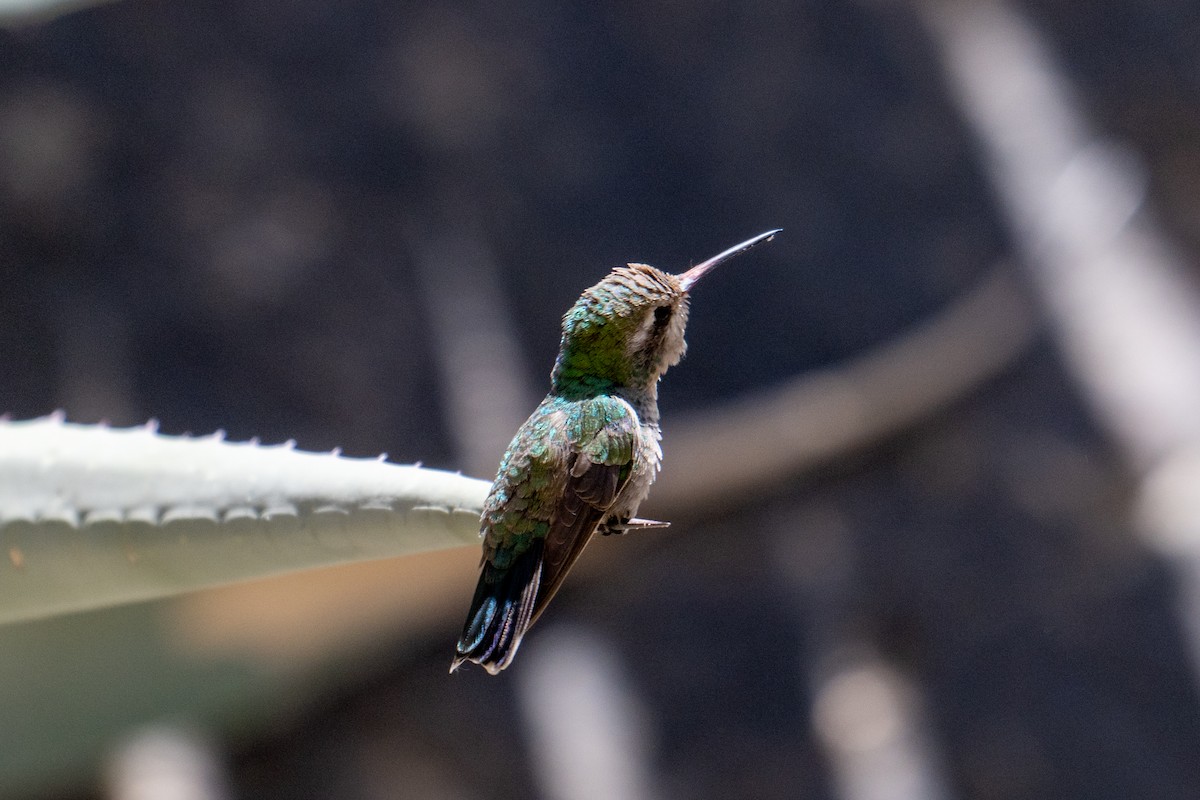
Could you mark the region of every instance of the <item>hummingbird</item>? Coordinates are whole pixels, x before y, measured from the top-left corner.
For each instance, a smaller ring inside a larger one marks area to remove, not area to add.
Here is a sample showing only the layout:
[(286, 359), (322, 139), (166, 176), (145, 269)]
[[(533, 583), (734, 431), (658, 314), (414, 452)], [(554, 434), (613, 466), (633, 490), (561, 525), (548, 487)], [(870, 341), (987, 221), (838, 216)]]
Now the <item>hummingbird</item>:
[(659, 471), (662, 455), (657, 392), (658, 379), (684, 356), (690, 293), (694, 285), (717, 265), (777, 235), (779, 228), (757, 235), (677, 275), (637, 262), (618, 267), (584, 293), (563, 317), (560, 349), (552, 371), (550, 392), (518, 430), (504, 455), (481, 515), (482, 558), (481, 573), (450, 671), (471, 660), (495, 676), (511, 663), (525, 634), (541, 615), (590, 539), (598, 532), (604, 535), (667, 527), (669, 523), (638, 519), (635, 515)]

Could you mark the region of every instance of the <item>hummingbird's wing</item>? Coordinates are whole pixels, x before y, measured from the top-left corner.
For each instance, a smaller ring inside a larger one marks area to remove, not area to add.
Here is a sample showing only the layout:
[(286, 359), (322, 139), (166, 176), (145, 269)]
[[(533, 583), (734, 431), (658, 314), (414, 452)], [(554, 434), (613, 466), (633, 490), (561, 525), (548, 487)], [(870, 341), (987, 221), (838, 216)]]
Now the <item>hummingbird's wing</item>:
[[(522, 449), (516, 482), (501, 482), (510, 465), (506, 459), (484, 515), (485, 541), (483, 570), (452, 669), (467, 659), (477, 662), (494, 674), (509, 664), (523, 635), (541, 614), (585, 546), (610, 511), (632, 473), (639, 432), (636, 414), (624, 400), (601, 396), (550, 412), (556, 415), (548, 445)], [(536, 412), (527, 425), (537, 425), (540, 419)]]
[(529, 625), (537, 620), (559, 588), (563, 580), (613, 505), (631, 472), (632, 460), (622, 463), (608, 463), (593, 461), (591, 456), (585, 451), (572, 455), (570, 475), (555, 517), (543, 545), (541, 582)]

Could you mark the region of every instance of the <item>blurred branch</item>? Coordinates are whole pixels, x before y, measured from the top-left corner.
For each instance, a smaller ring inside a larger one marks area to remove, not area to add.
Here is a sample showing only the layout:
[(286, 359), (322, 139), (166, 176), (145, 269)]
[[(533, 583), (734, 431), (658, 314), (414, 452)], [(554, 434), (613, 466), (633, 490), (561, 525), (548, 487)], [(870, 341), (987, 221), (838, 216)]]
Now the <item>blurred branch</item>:
[(58, 416), (22, 422), (0, 420), (0, 553), (7, 555), (11, 570), (0, 586), (0, 622), (8, 622), (167, 596), (197, 589), (300, 570), (476, 543), (485, 482), (444, 472), (363, 459), (296, 451), (292, 442), (274, 446), (225, 442), (222, 435), (200, 438), (162, 436), (150, 426), (126, 429), (67, 424)]
[(1143, 209), (1145, 178), (1133, 154), (1091, 133), (1071, 92), (1037, 33), (1015, 12), (999, 2), (930, 2), (919, 5), (940, 47), (962, 109), (987, 150), (988, 166), (1063, 348), (1091, 404), (1138, 467), (1145, 469), (1182, 446), (1200, 443), (1200, 302), (1179, 255)]
[(900, 432), (964, 396), (1014, 362), (1028, 348), (1036, 329), (1036, 318), (1003, 264), (966, 296), (939, 315), (905, 335), (843, 365), (801, 377), (722, 407), (666, 421), (667, 467), (650, 500), (655, 514), (666, 515), (733, 502), (749, 493)]
[(158, 725), (139, 729), (125, 739), (112, 755), (108, 770), (108, 795), (111, 800), (226, 800), (230, 795), (225, 769), (211, 742), (197, 734), (177, 727)]
[(512, 434), (538, 400), (524, 376), (524, 366), (495, 263), (481, 236), (471, 232), (476, 226), (466, 222), (435, 226), (447, 233), (429, 240), (416, 225), (408, 236), (430, 323), (430, 342), (440, 376), (446, 421), (455, 443), (459, 466), (470, 474), (493, 475)]
[(815, 677), (813, 717), (817, 737), (830, 763), (841, 800), (942, 800), (948, 796), (941, 757), (933, 743), (920, 691), (897, 672), (878, 659), (865, 654), (849, 659), (843, 652), (837, 666)]
[(516, 674), (517, 699), (528, 728), (534, 771), (545, 797), (555, 800), (603, 800), (610, 797), (626, 800), (652, 800), (660, 794), (654, 786), (652, 762), (654, 749), (648, 714), (612, 648), (585, 630), (561, 625), (547, 629), (527, 645), (526, 663)]
[(1200, 445), (1200, 296), (1183, 259), (1143, 207), (1145, 180), (1134, 156), (1120, 146), (1097, 137), (1090, 129), (1064, 76), (1055, 64), (1037, 31), (1015, 10), (1000, 2), (948, 2), (925, 0), (916, 4), (942, 52), (944, 65), (962, 109), (985, 148), (991, 174), (1066, 357), (1096, 415), (1144, 478), (1139, 509), (1142, 527), (1152, 544), (1177, 559), (1186, 606), (1183, 617), (1191, 632), (1194, 663), (1200, 669)]
[(842, 800), (946, 800), (951, 797), (946, 760), (928, 711), (931, 703), (921, 685), (884, 661), (868, 630), (864, 630), (861, 606), (861, 585), (871, 582), (858, 570), (859, 551), (848, 519), (835, 507), (807, 497), (803, 500), (775, 500), (762, 522), (774, 545), (769, 560), (796, 603), (796, 614), (804, 620), (802, 674), (812, 698), (812, 729), (830, 768), (836, 796)]

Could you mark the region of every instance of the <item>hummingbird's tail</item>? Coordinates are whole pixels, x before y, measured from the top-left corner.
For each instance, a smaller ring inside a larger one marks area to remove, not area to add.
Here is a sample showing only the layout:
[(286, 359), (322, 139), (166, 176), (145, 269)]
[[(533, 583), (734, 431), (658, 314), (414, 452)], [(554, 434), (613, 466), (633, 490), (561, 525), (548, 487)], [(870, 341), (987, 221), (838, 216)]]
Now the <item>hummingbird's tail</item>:
[(456, 646), (456, 656), (450, 668), (452, 673), (466, 661), (476, 662), (494, 676), (511, 662), (525, 633), (530, 626), (541, 580), (543, 557), (543, 539), (536, 539), (527, 551), (518, 556), (508, 569), (500, 570), (485, 562), (463, 632)]

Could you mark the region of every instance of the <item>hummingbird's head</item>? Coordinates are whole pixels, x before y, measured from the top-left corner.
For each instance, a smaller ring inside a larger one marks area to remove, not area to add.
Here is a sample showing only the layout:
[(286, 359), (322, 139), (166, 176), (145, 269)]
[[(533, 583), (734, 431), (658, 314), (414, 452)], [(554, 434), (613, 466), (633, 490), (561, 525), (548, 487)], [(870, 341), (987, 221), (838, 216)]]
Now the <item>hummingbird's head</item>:
[(556, 391), (576, 390), (588, 394), (617, 387), (648, 387), (683, 356), (686, 347), (684, 336), (688, 312), (688, 294), (679, 277), (644, 264), (630, 264), (616, 268), (597, 284), (586, 291), (564, 317), (560, 352), (552, 378)]
[(560, 351), (552, 376), (554, 392), (590, 395), (620, 387), (648, 388), (684, 355), (686, 348), (684, 337), (688, 314), (689, 293), (694, 284), (711, 269), (731, 257), (773, 237), (779, 231), (770, 231), (739, 244), (677, 276), (644, 264), (632, 263), (616, 268), (597, 284), (586, 291), (564, 317)]

